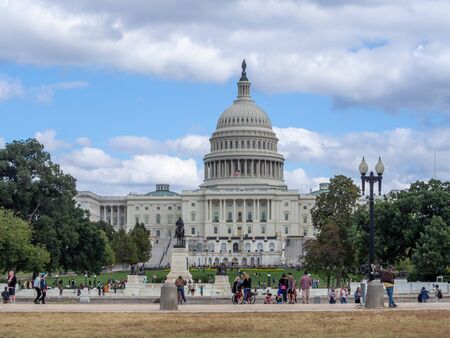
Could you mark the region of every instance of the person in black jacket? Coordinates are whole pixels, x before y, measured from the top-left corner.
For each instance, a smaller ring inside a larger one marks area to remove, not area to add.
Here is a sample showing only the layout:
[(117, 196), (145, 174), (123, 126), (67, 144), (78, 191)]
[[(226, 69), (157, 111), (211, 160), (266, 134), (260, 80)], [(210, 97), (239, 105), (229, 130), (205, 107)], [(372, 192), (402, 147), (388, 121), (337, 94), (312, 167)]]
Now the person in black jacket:
[(287, 301), (287, 292), (289, 284), (289, 282), (287, 278), (285, 273), (283, 273), (281, 279), (279, 280), (278, 287), (278, 294), (281, 294), (282, 296), (283, 302), (286, 303)]
[(247, 301), (252, 288), (251, 283), (252, 282), (250, 276), (246, 273), (245, 272), (242, 286), (242, 287), (244, 291), (244, 302), (242, 303), (246, 303)]

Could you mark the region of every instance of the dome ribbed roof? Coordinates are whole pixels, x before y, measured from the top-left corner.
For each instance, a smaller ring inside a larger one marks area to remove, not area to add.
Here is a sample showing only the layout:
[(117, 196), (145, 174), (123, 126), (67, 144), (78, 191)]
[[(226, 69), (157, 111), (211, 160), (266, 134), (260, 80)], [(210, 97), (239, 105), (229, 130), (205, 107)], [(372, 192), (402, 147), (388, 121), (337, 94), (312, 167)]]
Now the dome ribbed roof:
[(238, 99), (228, 108), (223, 112), (218, 121), (216, 129), (230, 127), (256, 127), (272, 129), (272, 125), (270, 119), (265, 111), (263, 110), (252, 101), (248, 100), (240, 100)]

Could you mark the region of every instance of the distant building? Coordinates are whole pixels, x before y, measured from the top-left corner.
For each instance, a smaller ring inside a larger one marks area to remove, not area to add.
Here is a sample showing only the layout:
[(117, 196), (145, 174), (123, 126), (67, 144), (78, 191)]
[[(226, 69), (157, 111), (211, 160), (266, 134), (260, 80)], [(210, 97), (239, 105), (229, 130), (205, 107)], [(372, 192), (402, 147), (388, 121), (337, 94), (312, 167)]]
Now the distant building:
[(283, 178), (284, 158), (278, 151), (278, 141), (267, 113), (255, 104), (250, 95), (250, 85), (244, 68), (238, 84), (238, 94), (232, 105), (223, 112), (210, 139), (210, 152), (204, 156), (204, 181), (197, 190), (183, 191), (179, 194), (171, 191), (168, 184), (158, 184), (155, 191), (145, 194), (129, 194), (125, 196), (99, 196), (91, 192), (80, 191), (76, 198), (80, 206), (89, 211), (93, 221), (103, 220), (118, 228), (129, 230), (137, 223), (142, 223), (150, 230), (153, 244), (152, 256), (149, 266), (164, 266), (168, 264), (177, 218), (183, 217), (189, 252), (189, 263), (197, 265), (226, 263), (244, 266), (262, 265), (301, 264), (305, 239), (315, 237), (316, 233), (312, 225), (310, 212), (317, 195), (328, 190), (328, 184), (321, 184), (319, 190), (301, 196), (296, 190), (288, 190)]

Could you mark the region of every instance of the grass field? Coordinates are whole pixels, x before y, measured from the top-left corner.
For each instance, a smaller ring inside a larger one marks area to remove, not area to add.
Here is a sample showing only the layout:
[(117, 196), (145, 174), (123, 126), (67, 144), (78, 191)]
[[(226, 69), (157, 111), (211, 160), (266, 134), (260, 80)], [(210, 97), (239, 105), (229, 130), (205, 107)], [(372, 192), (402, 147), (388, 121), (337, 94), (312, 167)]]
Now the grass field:
[[(305, 270), (273, 268), (261, 268), (259, 269), (240, 269), (239, 272), (248, 272), (252, 278), (253, 286), (258, 286), (259, 282), (268, 284), (268, 274), (270, 274), (271, 283), (277, 283), (283, 273), (291, 272), (298, 282)], [(68, 285), (72, 279), (76, 280), (77, 284), (83, 283), (91, 281), (92, 285), (96, 281), (106, 282), (106, 281), (111, 279), (116, 280), (122, 280), (127, 279), (128, 271), (121, 272), (103, 273), (98, 276), (91, 275), (86, 278), (82, 275), (74, 276), (59, 276), (58, 281), (63, 279), (63, 285)], [(189, 269), (194, 279), (200, 279), (204, 282), (215, 279), (214, 278), (216, 271), (215, 269)], [(145, 270), (150, 283), (155, 275), (156, 277), (156, 282), (162, 282), (166, 277), (169, 272), (169, 269), (159, 269), (155, 270)], [(238, 273), (238, 269), (229, 269), (228, 273), (231, 284)], [(321, 286), (324, 287), (326, 282), (323, 276), (312, 274), (312, 279), (319, 279), (321, 282)], [(49, 279), (49, 285), (54, 285), (56, 281), (56, 276), (54, 273)], [(31, 275), (23, 275), (19, 277), (26, 279), (31, 277)]]
[(301, 336), (316, 337), (448, 337), (450, 330), (450, 311), (390, 311), (368, 312), (319, 312), (297, 313), (247, 313), (243, 316), (235, 313), (193, 314), (185, 314), (93, 313), (89, 314), (83, 313), (8, 313), (6, 331), (9, 337), (165, 337), (294, 337)]

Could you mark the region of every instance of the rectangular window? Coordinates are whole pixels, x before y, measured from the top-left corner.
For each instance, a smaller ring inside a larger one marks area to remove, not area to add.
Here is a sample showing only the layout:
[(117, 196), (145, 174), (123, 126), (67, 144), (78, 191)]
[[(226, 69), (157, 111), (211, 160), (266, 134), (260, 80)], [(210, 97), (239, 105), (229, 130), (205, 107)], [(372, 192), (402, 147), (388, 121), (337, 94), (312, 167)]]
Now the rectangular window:
[(219, 216), (218, 212), (214, 212), (214, 220), (212, 221), (216, 222), (219, 222)]
[(284, 215), (285, 217), (285, 221), (289, 220), (289, 214), (287, 211)]
[(285, 202), (284, 204), (286, 207), (289, 206), (289, 202)]
[(173, 224), (173, 215), (167, 215), (168, 223), (169, 224)]
[(195, 207), (196, 203), (195, 205), (195, 202), (192, 202), (191, 205), (193, 207)]
[(305, 210), (307, 210), (307, 205), (304, 205), (303, 208)]
[(261, 233), (264, 234), (266, 233), (266, 229), (264, 225), (261, 229)]
[(149, 223), (149, 217), (150, 216), (146, 215), (144, 217), (144, 223), (147, 224)]
[(193, 227), (191, 229), (191, 234), (194, 235), (196, 234), (196, 229), (197, 228)]
[(150, 208), (147, 206), (145, 206), (145, 210), (148, 210)]
[(135, 218), (136, 224), (139, 224), (140, 223), (140, 219), (139, 216), (136, 216)]
[(306, 224), (308, 220), (308, 217), (307, 216), (303, 216), (303, 223)]
[(215, 227), (213, 228), (214, 234), (218, 234), (218, 227)]
[(168, 210), (172, 210), (172, 207), (170, 206), (168, 206)]
[(303, 234), (305, 236), (307, 236), (308, 233), (306, 228), (305, 227)]
[(252, 228), (250, 227), (248, 227), (247, 232), (249, 234), (253, 233), (252, 232)]
[(195, 212), (192, 212), (191, 215), (191, 221), (195, 221), (196, 220), (196, 216)]
[(179, 207), (176, 209), (181, 210), (181, 206), (177, 206)]
[(228, 234), (232, 234), (232, 228), (230, 227), (228, 227)]
[(135, 206), (137, 207), (134, 209), (139, 210), (139, 206)]
[(156, 237), (160, 237), (160, 231), (158, 228), (156, 231)]
[(285, 234), (288, 234), (289, 232), (289, 227), (285, 227)]

